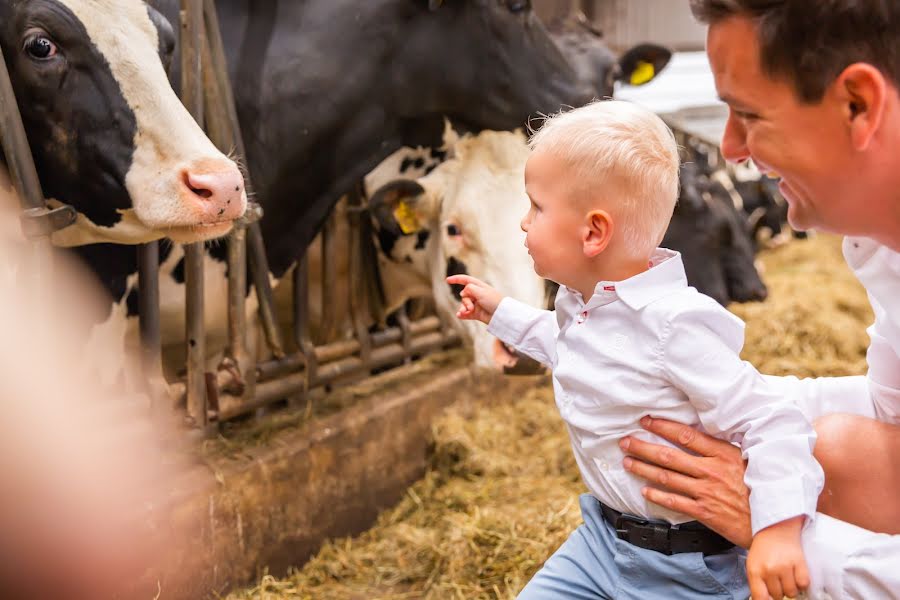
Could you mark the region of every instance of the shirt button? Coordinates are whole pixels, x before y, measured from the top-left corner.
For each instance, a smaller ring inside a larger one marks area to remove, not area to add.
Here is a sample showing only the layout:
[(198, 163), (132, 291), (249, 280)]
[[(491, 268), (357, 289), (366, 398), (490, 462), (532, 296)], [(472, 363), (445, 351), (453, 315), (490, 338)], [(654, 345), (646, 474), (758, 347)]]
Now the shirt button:
[(584, 311), (579, 314), (577, 318), (577, 322), (580, 324), (584, 323), (587, 318), (588, 314), (588, 311)]
[(604, 463), (601, 463), (601, 467), (604, 471), (608, 470), (608, 465), (606, 462), (602, 462)]

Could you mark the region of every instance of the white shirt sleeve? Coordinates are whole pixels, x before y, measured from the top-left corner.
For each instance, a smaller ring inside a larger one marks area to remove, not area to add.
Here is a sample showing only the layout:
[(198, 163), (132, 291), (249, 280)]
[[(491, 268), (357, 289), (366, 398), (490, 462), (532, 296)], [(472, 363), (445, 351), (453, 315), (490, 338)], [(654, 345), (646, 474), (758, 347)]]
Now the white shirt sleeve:
[(685, 393), (698, 412), (701, 423), (709, 433), (740, 444), (748, 464), (744, 479), (750, 490), (751, 521), (753, 536), (763, 528), (803, 514), (811, 519), (815, 514), (818, 496), (824, 484), (824, 474), (812, 454), (816, 437), (813, 428), (795, 405), (783, 401), (780, 394), (747, 362), (740, 359), (739, 352), (743, 343), (743, 322), (710, 300), (677, 314), (669, 323), (662, 344), (662, 363), (671, 383)]
[(811, 600), (866, 599), (881, 599), (900, 598), (900, 535), (878, 534), (819, 513), (815, 520), (806, 524), (801, 537), (804, 552), (810, 573), (811, 583), (806, 596)]
[(833, 413), (849, 413), (874, 418), (874, 408), (865, 376), (824, 377), (799, 379), (793, 376), (785, 376), (763, 375), (769, 384), (776, 388), (784, 399), (797, 405), (810, 422), (822, 416)]
[(536, 308), (506, 296), (500, 303), (489, 324), (488, 332), (518, 351), (551, 368), (556, 364), (556, 344), (559, 331), (559, 326), (555, 312)]

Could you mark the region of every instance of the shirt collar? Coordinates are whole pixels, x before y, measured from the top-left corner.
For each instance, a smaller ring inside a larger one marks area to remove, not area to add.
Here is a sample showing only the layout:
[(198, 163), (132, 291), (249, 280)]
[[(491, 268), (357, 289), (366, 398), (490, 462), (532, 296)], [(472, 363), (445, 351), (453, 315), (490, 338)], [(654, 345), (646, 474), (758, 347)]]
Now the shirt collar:
[(653, 302), (675, 291), (685, 288), (688, 284), (681, 256), (679, 252), (659, 247), (651, 256), (649, 269), (623, 281), (614, 283), (608, 282), (599, 282), (596, 289), (598, 293), (611, 285), (615, 285), (615, 292), (624, 303), (634, 310), (639, 310)]

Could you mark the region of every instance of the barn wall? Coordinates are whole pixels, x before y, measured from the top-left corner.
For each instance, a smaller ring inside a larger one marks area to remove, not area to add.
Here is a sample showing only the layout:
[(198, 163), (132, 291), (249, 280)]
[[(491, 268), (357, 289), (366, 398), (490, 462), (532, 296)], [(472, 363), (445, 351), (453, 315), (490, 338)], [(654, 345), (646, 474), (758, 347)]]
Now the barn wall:
[(677, 50), (700, 50), (704, 48), (705, 28), (694, 20), (690, 12), (687, 1), (659, 0), (577, 0), (583, 11), (602, 28), (604, 34), (611, 46), (621, 49), (643, 42), (652, 42), (662, 44)]

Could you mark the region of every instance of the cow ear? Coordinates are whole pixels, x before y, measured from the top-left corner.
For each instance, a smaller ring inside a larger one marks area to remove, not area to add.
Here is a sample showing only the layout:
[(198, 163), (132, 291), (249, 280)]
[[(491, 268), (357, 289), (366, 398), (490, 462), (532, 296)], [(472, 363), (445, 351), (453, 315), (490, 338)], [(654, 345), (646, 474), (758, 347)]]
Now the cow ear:
[(378, 223), (380, 228), (395, 235), (410, 235), (426, 227), (422, 210), (423, 199), (426, 194), (424, 187), (416, 181), (408, 179), (399, 179), (387, 183), (373, 193), (369, 200), (369, 208), (372, 215)]
[(172, 25), (168, 19), (164, 16), (150, 4), (146, 5), (150, 19), (157, 31), (158, 39), (158, 49), (160, 58), (167, 73), (169, 72), (176, 44), (176, 37)]
[(652, 80), (667, 65), (673, 53), (665, 47), (653, 44), (640, 44), (625, 52), (619, 59), (620, 74), (618, 79), (627, 84), (635, 86), (642, 85)]

